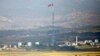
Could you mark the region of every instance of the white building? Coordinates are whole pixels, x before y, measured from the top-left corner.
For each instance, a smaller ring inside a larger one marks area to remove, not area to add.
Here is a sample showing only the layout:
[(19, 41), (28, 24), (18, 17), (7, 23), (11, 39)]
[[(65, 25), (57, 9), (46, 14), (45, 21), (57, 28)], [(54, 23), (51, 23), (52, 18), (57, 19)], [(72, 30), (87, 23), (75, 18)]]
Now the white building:
[(27, 46), (31, 47), (32, 46), (32, 42), (28, 42), (27, 45)]
[(17, 46), (15, 44), (13, 48), (17, 48)]
[(65, 42), (65, 45), (68, 46), (72, 46), (72, 43), (70, 42)]
[(83, 44), (81, 45), (87, 44), (83, 41), (79, 41), (78, 44)]
[(35, 45), (40, 45), (40, 42), (35, 42)]
[(77, 46), (77, 44), (76, 43), (72, 43), (72, 46)]
[(4, 45), (3, 48), (4, 49), (8, 48), (8, 45)]
[(93, 42), (89, 44), (92, 46), (94, 46), (96, 44)]
[(22, 46), (22, 42), (18, 42), (18, 47), (21, 47)]
[(86, 40), (84, 42), (85, 44), (89, 42), (90, 41)]
[(99, 40), (97, 39), (95, 39), (95, 43), (99, 43)]
[(92, 43), (92, 40), (88, 40), (89, 43)]

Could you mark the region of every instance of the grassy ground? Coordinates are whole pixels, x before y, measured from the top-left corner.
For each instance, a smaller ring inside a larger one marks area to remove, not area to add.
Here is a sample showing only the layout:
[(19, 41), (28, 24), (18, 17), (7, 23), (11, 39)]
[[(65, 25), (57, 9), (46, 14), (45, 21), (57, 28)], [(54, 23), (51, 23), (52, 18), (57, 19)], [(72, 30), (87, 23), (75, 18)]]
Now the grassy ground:
[(100, 52), (60, 52), (54, 51), (42, 52), (38, 51), (34, 51), (32, 52), (0, 52), (0, 56), (100, 56)]

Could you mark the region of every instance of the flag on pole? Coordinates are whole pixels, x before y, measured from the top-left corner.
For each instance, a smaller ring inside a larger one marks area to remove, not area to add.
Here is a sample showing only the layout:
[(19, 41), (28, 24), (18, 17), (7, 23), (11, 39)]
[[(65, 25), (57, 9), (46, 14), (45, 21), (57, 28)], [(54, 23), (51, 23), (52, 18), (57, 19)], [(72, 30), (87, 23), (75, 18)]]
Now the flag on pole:
[(48, 7), (52, 7), (53, 5), (53, 3), (52, 3), (48, 5)]

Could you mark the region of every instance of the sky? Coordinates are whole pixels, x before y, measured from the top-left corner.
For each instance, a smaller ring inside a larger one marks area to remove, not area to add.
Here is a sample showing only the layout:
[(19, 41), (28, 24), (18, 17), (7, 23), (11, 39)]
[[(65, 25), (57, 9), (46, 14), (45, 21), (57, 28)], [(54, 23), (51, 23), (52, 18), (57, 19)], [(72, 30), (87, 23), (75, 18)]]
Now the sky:
[[(54, 18), (55, 26), (57, 26), (65, 28), (72, 28), (86, 26), (99, 26), (100, 24), (100, 0), (0, 0), (0, 30), (15, 29), (33, 29), (41, 27), (45, 27), (53, 25), (52, 24), (52, 12), (54, 12)], [(54, 5), (52, 5), (54, 6), (50, 7), (47, 6), (52, 3), (52, 1)], [(52, 7), (54, 8), (54, 10), (52, 10)]]

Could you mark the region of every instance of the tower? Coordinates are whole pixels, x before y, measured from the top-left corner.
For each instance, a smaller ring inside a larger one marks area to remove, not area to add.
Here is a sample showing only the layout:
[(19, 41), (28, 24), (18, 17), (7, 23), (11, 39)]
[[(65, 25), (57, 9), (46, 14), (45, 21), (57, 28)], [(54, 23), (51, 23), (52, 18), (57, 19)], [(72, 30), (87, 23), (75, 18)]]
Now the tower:
[(76, 47), (78, 44), (78, 36), (76, 36)]

